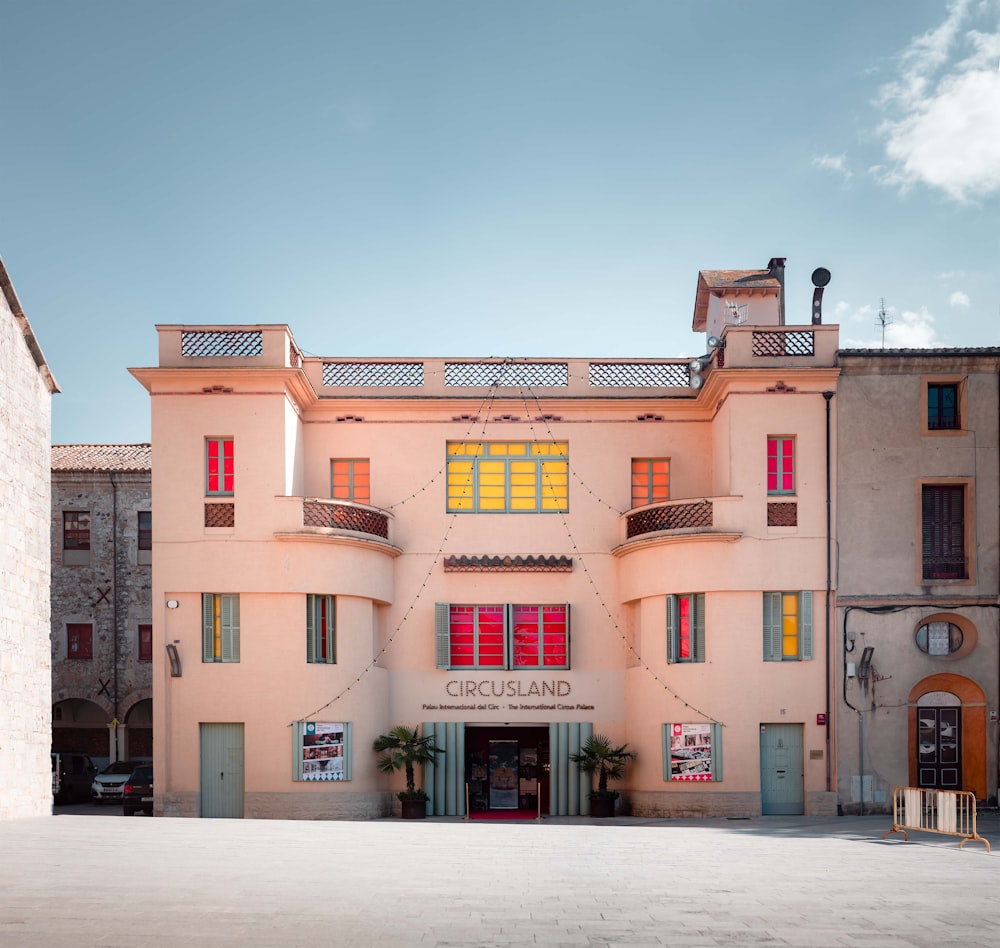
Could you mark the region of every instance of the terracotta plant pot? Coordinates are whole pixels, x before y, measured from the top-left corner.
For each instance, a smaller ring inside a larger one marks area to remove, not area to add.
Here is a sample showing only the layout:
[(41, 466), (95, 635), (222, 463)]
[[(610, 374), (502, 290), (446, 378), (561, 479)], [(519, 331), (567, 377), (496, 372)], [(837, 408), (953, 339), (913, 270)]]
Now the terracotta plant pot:
[(426, 818), (427, 802), (422, 800), (403, 800), (401, 803), (403, 819), (422, 819)]
[(615, 816), (615, 798), (609, 797), (593, 797), (590, 801), (590, 816), (596, 818), (608, 818)]

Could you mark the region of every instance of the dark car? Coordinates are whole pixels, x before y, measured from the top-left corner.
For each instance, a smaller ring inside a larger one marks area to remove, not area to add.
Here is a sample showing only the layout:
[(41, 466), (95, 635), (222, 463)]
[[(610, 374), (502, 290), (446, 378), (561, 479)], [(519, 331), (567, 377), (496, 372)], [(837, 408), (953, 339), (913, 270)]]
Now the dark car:
[(134, 770), (141, 765), (150, 763), (149, 759), (132, 759), (114, 761), (94, 777), (91, 788), (92, 796), (98, 803), (108, 801), (119, 801), (123, 799), (123, 787)]
[(153, 767), (149, 764), (145, 764), (138, 767), (131, 773), (123, 787), (123, 801), (124, 815), (128, 816), (140, 811), (153, 815)]
[(54, 803), (63, 804), (89, 799), (92, 782), (97, 771), (88, 755), (74, 752), (51, 752), (52, 768), (52, 783)]

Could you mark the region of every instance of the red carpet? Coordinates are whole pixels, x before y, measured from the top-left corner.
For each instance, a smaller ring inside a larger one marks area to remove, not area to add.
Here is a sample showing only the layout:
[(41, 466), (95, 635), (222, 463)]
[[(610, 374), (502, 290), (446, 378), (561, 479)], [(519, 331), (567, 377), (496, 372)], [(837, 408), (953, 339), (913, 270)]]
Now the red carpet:
[(516, 810), (500, 810), (480, 811), (470, 812), (470, 819), (475, 820), (509, 821), (516, 820), (532, 820), (537, 819), (538, 814), (536, 810), (532, 809), (518, 809)]

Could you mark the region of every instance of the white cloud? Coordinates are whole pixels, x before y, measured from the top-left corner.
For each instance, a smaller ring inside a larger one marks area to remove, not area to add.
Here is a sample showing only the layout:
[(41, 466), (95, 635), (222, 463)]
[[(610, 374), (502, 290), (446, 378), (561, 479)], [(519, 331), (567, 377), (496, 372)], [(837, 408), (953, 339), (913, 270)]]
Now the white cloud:
[(936, 279), (946, 283), (958, 279), (963, 279), (967, 276), (966, 271), (962, 270), (955, 270), (940, 273), (936, 275)]
[(850, 180), (853, 174), (848, 168), (846, 162), (847, 161), (846, 154), (836, 155), (824, 155), (812, 158), (812, 163), (815, 167), (832, 171), (842, 176), (845, 181)]
[(841, 339), (841, 346), (845, 348), (934, 348), (945, 345), (936, 333), (933, 316), (924, 306), (918, 311), (905, 310), (899, 313), (891, 308), (887, 309), (887, 318), (884, 333), (884, 345), (882, 328), (877, 316), (871, 306), (865, 306), (858, 310), (852, 318), (853, 322), (867, 321), (872, 328), (870, 336)]
[(949, 302), (952, 307), (969, 308), (970, 306), (970, 297), (965, 292), (959, 291), (954, 291), (949, 298)]
[[(937, 28), (913, 40), (898, 58), (898, 77), (881, 87), (877, 104), (887, 115), (879, 127), (888, 163), (869, 169), (880, 181), (904, 191), (920, 183), (938, 189), (957, 201), (965, 202), (1000, 193), (1000, 71), (996, 68), (1000, 57), (1000, 0), (954, 0), (944, 21)], [(978, 25), (988, 26), (988, 31), (977, 30)]]

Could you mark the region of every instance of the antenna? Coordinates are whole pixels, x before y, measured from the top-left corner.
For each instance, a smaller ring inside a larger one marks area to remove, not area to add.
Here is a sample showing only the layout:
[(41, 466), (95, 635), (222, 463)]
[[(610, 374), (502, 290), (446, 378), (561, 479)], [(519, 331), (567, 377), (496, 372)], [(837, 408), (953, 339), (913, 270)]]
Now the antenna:
[(885, 349), (885, 331), (888, 326), (892, 325), (892, 317), (887, 313), (885, 305), (885, 298), (880, 298), (880, 310), (876, 315), (875, 328), (881, 330), (881, 348)]

